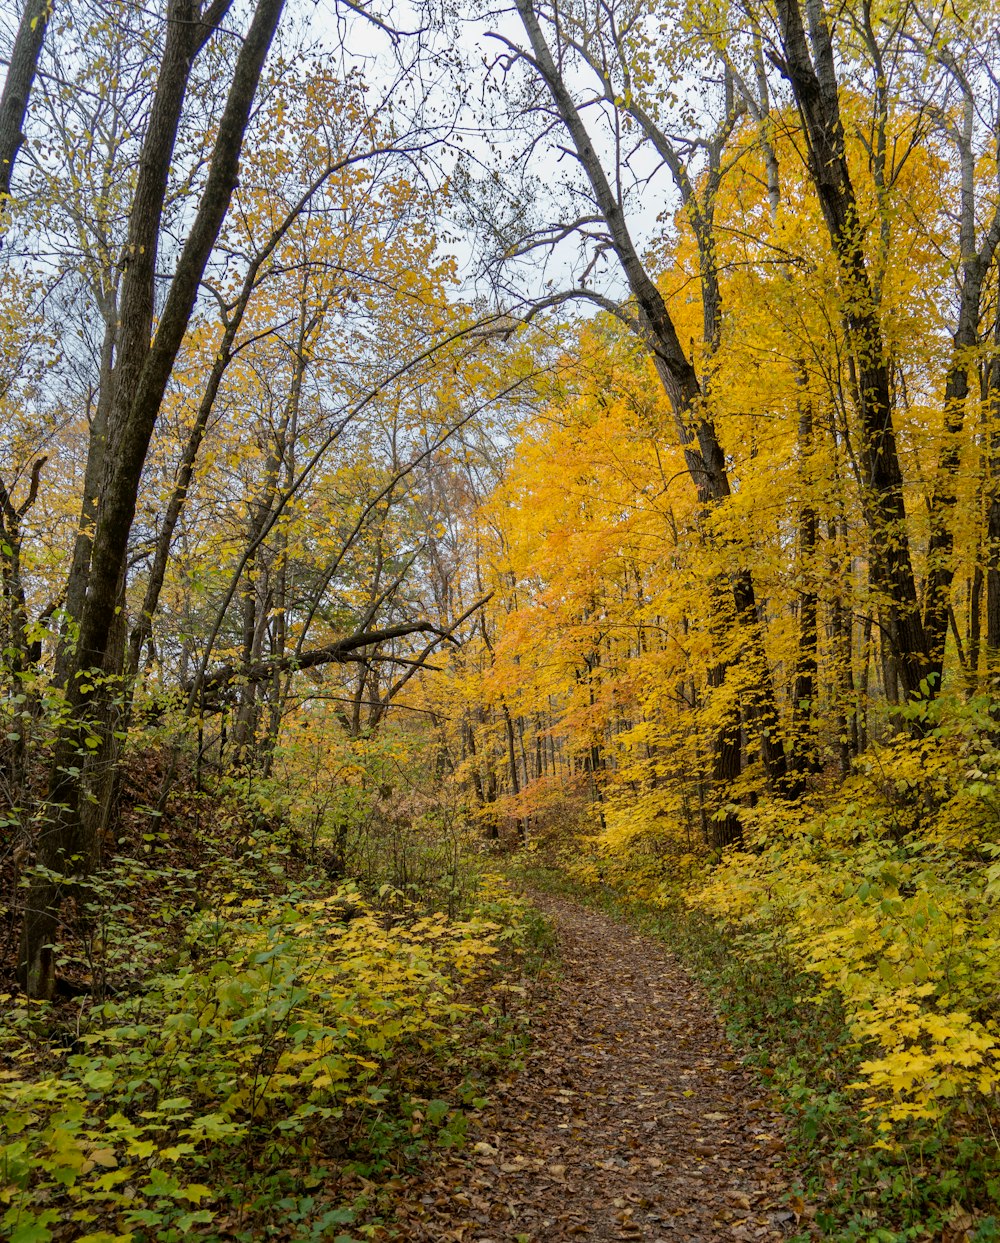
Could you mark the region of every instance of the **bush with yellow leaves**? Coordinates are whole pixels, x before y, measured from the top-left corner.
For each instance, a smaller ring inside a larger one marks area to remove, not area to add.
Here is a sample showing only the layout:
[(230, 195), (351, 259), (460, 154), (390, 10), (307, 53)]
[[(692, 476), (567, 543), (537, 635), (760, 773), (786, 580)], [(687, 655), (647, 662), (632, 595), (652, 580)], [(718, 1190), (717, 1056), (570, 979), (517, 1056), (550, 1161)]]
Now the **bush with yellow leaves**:
[(920, 711), (923, 737), (902, 737), (869, 755), (831, 803), (789, 809), (776, 802), (760, 803), (754, 811), (749, 850), (729, 852), (706, 884), (697, 887), (690, 901), (726, 924), (747, 956), (783, 956), (816, 979), (818, 992), (839, 995), (851, 1033), (863, 1055), (857, 1089), (886, 1134), (908, 1119), (940, 1119), (956, 1104), (994, 1093), (1000, 1085), (1000, 832), (1000, 748), (988, 702), (960, 706), (944, 701)]
[[(396, 1063), (407, 1048), (421, 1056), (446, 1049), (469, 1010), (459, 994), (493, 956), (502, 927), (481, 917), (454, 923), (441, 914), (377, 913), (352, 890), (324, 896), (307, 888), (276, 897), (224, 895), (220, 904), (190, 921), (180, 963), (148, 980), (141, 994), (111, 1000), (93, 1010), (56, 1073), (37, 1075), (37, 1012), (6, 996), (0, 1042), (5, 1064), (0, 1073), (0, 1234), (16, 1243), (44, 1243), (57, 1230), (94, 1243), (137, 1238), (180, 1239), (212, 1221), (228, 1160), (251, 1147), (269, 1152), (271, 1161), (307, 1161), (345, 1112), (376, 1119), (391, 1096)], [(515, 918), (518, 912), (491, 881), (483, 897), (493, 911)], [(350, 1210), (333, 1209), (329, 1224), (350, 1222)], [(451, 1107), (435, 1101), (440, 1125)]]

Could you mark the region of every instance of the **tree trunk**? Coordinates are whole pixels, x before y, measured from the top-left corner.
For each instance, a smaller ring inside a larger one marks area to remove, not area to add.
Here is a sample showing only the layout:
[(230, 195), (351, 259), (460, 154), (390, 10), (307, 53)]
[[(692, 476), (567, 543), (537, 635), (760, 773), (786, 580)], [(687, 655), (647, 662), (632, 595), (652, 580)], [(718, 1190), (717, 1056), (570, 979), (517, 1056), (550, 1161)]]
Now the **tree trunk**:
[(987, 376), (985, 458), (986, 552), (986, 613), (985, 670), (992, 692), (998, 690), (995, 682), (1000, 673), (1000, 308), (998, 308), (994, 325), (993, 356), (989, 363)]
[(805, 132), (809, 168), (837, 261), (843, 293), (845, 322), (855, 369), (854, 398), (859, 414), (865, 512), (872, 534), (873, 578), (885, 602), (889, 634), (906, 698), (936, 691), (927, 681), (932, 665), (919, 607), (909, 547), (903, 485), (896, 444), (889, 380), (889, 363), (863, 247), (863, 229), (847, 162), (832, 44), (820, 0), (807, 0), (812, 51), (810, 55), (798, 0), (777, 0), (783, 55), (782, 70), (790, 80)]
[[(509, 779), (512, 794), (516, 800), (520, 792), (515, 744), (515, 732), (512, 718), (505, 699), (501, 696), (500, 703), (504, 721), (506, 741)], [(520, 816), (515, 816), (515, 825), (518, 842), (523, 844), (526, 839), (524, 823)]]
[(28, 607), (22, 568), (22, 522), (37, 498), (42, 468), (48, 459), (42, 456), (32, 466), (27, 498), (18, 506), (0, 477), (0, 599), (6, 599), (7, 611), (5, 630), (0, 628), (0, 649), (13, 692), (10, 747), (0, 773), (5, 785), (3, 796), (11, 808), (21, 803), (30, 758), (28, 736), (30, 724), (37, 712), (38, 696), (25, 675), (37, 664), (41, 656), (40, 647), (30, 637)]
[[(105, 325), (101, 354), (97, 400), (90, 426), (79, 521), (67, 584), (64, 611), (71, 627), (80, 620), (86, 597), (92, 545), (103, 473), (105, 468), (108, 416), (112, 399), (114, 371), (113, 367), (118, 313), (116, 298), (112, 295), (104, 311)], [(72, 661), (73, 637), (64, 624), (56, 658), (55, 681), (61, 688), (66, 686)]]
[(57, 934), (64, 878), (78, 870), (84, 853), (79, 760), (86, 754), (91, 721), (103, 719), (103, 704), (116, 688), (91, 672), (103, 670), (109, 649), (141, 474), (160, 405), (193, 310), (201, 279), (236, 185), (240, 152), (263, 65), (285, 0), (258, 0), (237, 59), (202, 197), (183, 248), (152, 340), (155, 277), (162, 215), (177, 132), (193, 61), (229, 8), (228, 0), (217, 0), (203, 17), (195, 0), (169, 0), (163, 53), (146, 134), (143, 142), (129, 225), (128, 264), (122, 283), (119, 344), (108, 423), (108, 445), (92, 549), (88, 590), (80, 617), (77, 650), (68, 668), (67, 691), (69, 718), (56, 743), (44, 820), (38, 846), (39, 872), (28, 893), (19, 964), (25, 987), (31, 997), (50, 997), (54, 988), (53, 947)]
[[(800, 507), (798, 539), (799, 549), (799, 637), (793, 693), (794, 762), (799, 773), (816, 772), (819, 766), (815, 725), (816, 680), (818, 671), (818, 596), (815, 588), (816, 566), (815, 562), (818, 539), (818, 516), (810, 500), (804, 499)], [(800, 367), (799, 431), (800, 485), (804, 496), (809, 497), (809, 463), (813, 446), (813, 419), (811, 402), (805, 386), (804, 370)]]
[[(578, 109), (548, 47), (531, 0), (516, 0), (516, 6), (533, 51), (533, 64), (546, 85), (592, 189), (596, 204), (607, 226), (613, 248), (636, 303), (640, 335), (651, 352), (654, 365), (674, 410), (679, 438), (687, 467), (702, 505), (709, 507), (725, 502), (731, 494), (724, 454), (694, 368), (685, 354), (663, 297), (642, 263), (627, 226), (621, 204), (607, 176)], [(799, 794), (799, 780), (789, 773), (780, 732), (773, 684), (758, 623), (753, 579), (748, 569), (738, 567), (730, 574), (737, 622), (744, 632), (747, 657), (758, 671), (758, 691), (749, 707), (759, 739), (761, 752), (769, 778), (782, 793)], [(714, 304), (710, 295), (703, 303), (707, 331), (711, 336), (718, 328), (708, 321)], [(701, 274), (709, 282), (712, 268)]]
[(0, 246), (6, 229), (6, 223), (2, 216), (10, 193), (15, 162), (24, 138), (23, 127), (54, 0), (26, 0), (19, 24), (0, 102)]

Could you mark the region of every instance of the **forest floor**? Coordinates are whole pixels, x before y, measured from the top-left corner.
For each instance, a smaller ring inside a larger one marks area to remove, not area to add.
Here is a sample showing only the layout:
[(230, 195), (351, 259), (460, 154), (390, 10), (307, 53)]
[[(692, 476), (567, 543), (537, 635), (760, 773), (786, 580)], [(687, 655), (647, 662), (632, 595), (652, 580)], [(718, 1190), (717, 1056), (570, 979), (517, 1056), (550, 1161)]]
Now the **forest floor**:
[(560, 974), (532, 1023), (532, 1040), (522, 1071), (497, 1085), (464, 1150), (428, 1166), (399, 1189), (393, 1216), (401, 1237), (408, 1240), (465, 1243), (557, 1243), (576, 1239), (698, 1243), (783, 1238), (796, 1230), (801, 1202), (788, 1194), (783, 1123), (754, 1075), (740, 1065), (706, 996), (663, 946), (598, 912), (554, 896), (533, 893), (532, 900), (553, 924), (559, 945)]

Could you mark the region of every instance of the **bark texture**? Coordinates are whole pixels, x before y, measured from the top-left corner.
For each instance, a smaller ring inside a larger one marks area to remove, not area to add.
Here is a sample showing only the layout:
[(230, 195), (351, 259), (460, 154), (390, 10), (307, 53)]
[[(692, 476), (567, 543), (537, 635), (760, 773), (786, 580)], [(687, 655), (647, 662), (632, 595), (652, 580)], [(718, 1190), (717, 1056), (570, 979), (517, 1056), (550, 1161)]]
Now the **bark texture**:
[[(0, 102), (0, 210), (10, 194), (13, 172), (17, 156), (23, 142), (23, 127), (48, 24), (53, 6), (53, 0), (26, 0), (21, 16)], [(5, 227), (0, 221), (0, 245)]]

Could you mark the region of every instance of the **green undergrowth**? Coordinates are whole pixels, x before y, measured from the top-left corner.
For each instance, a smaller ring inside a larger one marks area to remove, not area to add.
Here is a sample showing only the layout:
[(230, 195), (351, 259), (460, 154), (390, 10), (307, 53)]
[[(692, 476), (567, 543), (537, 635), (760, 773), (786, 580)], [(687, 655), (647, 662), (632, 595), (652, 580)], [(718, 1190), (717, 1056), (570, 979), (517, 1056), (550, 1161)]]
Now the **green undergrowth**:
[(348, 1240), (393, 1237), (383, 1222), (380, 1186), (433, 1151), (462, 1145), (469, 1122), (484, 1105), (493, 1076), (516, 1065), (527, 1037), (519, 981), (546, 962), (548, 933), (542, 919), (500, 879), (467, 860), (463, 865), (461, 909), (444, 912), (389, 883), (361, 888), (309, 864), (295, 838), (259, 818), (208, 806), (191, 866), (179, 866), (175, 825), (139, 835), (137, 849), (110, 862), (99, 881), (71, 901), (76, 923), (62, 950), (61, 975), (76, 982), (76, 997), (34, 1004), (13, 993), (0, 999), (0, 1236), (14, 1243), (136, 1243), (226, 1239)]
[(893, 1243), (946, 1238), (981, 1243), (1000, 1237), (1000, 1222), (991, 1207), (1000, 1201), (1000, 1154), (986, 1114), (952, 1115), (944, 1125), (925, 1118), (897, 1128), (894, 1144), (888, 1146), (875, 1118), (860, 1110), (856, 1083), (864, 1054), (848, 1028), (845, 1012), (835, 992), (817, 995), (815, 978), (797, 970), (777, 952), (767, 957), (745, 955), (714, 919), (684, 902), (679, 891), (654, 903), (629, 897), (622, 886), (580, 882), (558, 867), (541, 866), (529, 856), (506, 870), (511, 879), (528, 887), (565, 896), (594, 907), (665, 943), (706, 987), (745, 1063), (754, 1068), (789, 1121), (788, 1168), (794, 1187), (791, 1203), (802, 1211), (799, 1239), (817, 1237), (863, 1243)]

